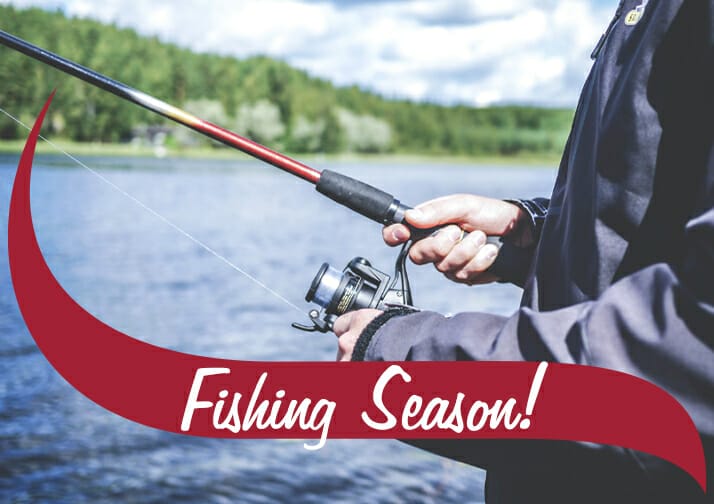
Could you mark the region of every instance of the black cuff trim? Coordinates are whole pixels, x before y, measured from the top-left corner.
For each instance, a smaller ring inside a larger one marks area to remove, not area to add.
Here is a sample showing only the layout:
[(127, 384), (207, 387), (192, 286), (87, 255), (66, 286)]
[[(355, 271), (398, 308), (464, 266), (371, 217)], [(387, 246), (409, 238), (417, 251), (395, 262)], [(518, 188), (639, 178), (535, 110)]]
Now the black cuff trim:
[(353, 349), (351, 361), (364, 361), (368, 347), (371, 342), (374, 335), (386, 322), (395, 317), (411, 314), (417, 311), (411, 308), (404, 307), (390, 309), (377, 316), (364, 329), (358, 339)]

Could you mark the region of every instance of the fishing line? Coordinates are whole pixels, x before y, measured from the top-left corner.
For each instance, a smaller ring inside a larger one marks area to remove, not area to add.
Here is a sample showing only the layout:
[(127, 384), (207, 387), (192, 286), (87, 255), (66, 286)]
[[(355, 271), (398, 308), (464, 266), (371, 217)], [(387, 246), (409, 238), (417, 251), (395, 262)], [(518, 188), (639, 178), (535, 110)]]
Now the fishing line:
[[(90, 172), (104, 182), (122, 194), (166, 224), (226, 264), (233, 269), (247, 278), (266, 291), (292, 308), (303, 314), (303, 310), (274, 290), (243, 269), (236, 265), (225, 257), (147, 205), (72, 155), (44, 136), (39, 135), (40, 138), (61, 153)], [(8, 117), (29, 131), (31, 128), (19, 119), (0, 107), (0, 111)]]

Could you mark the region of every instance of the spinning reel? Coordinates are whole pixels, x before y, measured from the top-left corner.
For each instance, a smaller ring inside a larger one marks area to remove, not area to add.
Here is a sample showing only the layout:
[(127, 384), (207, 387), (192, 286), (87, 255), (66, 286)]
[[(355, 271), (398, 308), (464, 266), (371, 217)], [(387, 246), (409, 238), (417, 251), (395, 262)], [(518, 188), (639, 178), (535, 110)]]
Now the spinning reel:
[(327, 263), (323, 263), (313, 280), (305, 297), (306, 301), (316, 303), (321, 308), (311, 310), (308, 315), (313, 323), (312, 327), (293, 322), (292, 326), (300, 330), (326, 332), (332, 330), (334, 322), (339, 316), (347, 312), (366, 308), (385, 309), (402, 306), (411, 306), (413, 302), (406, 267), (406, 261), (411, 241), (404, 244), (395, 262), (394, 274), (391, 276), (373, 267), (367, 259), (360, 257), (353, 258), (341, 272)]

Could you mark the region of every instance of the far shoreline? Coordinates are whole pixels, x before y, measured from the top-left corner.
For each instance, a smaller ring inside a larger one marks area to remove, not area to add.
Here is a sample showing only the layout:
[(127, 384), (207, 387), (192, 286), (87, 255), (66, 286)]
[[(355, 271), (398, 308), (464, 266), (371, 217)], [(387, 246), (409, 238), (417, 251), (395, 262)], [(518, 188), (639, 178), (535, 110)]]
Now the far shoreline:
[[(384, 162), (404, 164), (423, 164), (436, 163), (465, 165), (469, 164), (480, 165), (514, 165), (538, 167), (557, 167), (560, 160), (560, 155), (540, 153), (521, 153), (513, 155), (494, 155), (472, 156), (424, 153), (396, 153), (373, 154), (353, 153), (327, 154), (303, 153), (286, 153), (286, 155), (307, 163), (314, 162), (353, 162), (376, 163)], [(250, 159), (248, 155), (229, 148), (219, 147), (203, 147), (184, 149), (156, 148), (129, 144), (109, 143), (89, 143), (60, 140), (52, 140), (57, 148), (42, 141), (38, 142), (36, 151), (38, 155), (63, 154), (58, 148), (73, 155), (93, 157), (124, 157), (166, 159), (197, 159), (220, 160)], [(24, 140), (0, 140), (0, 154), (20, 154), (24, 146)]]

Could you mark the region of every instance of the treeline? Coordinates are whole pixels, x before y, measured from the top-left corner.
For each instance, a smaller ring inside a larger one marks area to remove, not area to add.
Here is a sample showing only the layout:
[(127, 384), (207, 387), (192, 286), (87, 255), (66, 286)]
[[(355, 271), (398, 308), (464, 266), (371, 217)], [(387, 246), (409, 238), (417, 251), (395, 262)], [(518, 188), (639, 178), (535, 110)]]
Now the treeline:
[[(134, 31), (83, 19), (68, 18), (62, 13), (32, 9), (22, 10), (0, 5), (0, 28), (212, 121), (270, 146), (295, 152), (390, 152), (471, 155), (508, 155), (524, 153), (558, 153), (562, 148), (572, 117), (572, 110), (515, 106), (480, 108), (461, 106), (452, 107), (387, 99), (354, 86), (342, 88), (266, 56), (242, 59), (206, 54), (196, 54), (153, 37), (141, 37)], [(176, 147), (188, 147), (205, 141), (181, 127), (9, 49), (0, 46), (0, 106), (30, 123), (52, 88), (58, 89), (47, 125), (53, 136), (79, 141), (103, 142), (154, 141), (160, 140)], [(0, 139), (24, 139), (26, 132), (10, 121), (0, 121)]]

